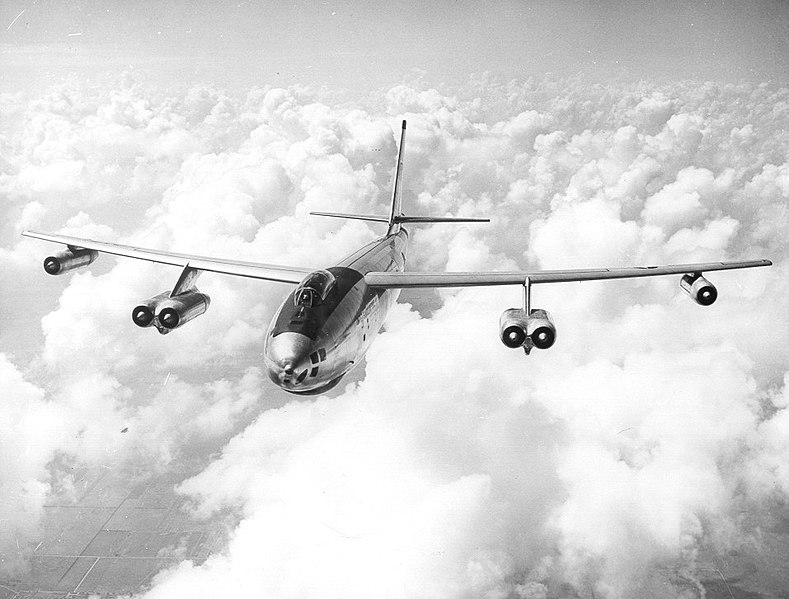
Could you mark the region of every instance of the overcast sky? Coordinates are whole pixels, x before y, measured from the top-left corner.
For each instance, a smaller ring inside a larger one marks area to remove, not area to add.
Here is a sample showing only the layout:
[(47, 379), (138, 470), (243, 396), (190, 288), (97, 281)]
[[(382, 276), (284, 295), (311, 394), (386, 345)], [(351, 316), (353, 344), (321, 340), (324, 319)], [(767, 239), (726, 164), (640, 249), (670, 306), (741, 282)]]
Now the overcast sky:
[(373, 89), (402, 79), (413, 69), (423, 69), (432, 83), (459, 84), (471, 73), (491, 72), (505, 78), (539, 75), (548, 71), (565, 75), (583, 74), (599, 80), (622, 75), (637, 78), (786, 81), (789, 50), (789, 6), (786, 2), (764, 1), (743, 3), (714, 0), (707, 2), (554, 2), (394, 1), (357, 2), (341, 1), (267, 2), (225, 1), (125, 2), (121, 0), (72, 2), (14, 1), (2, 3), (3, 89), (38, 89), (72, 74), (92, 78), (108, 68), (146, 70), (158, 84), (175, 85), (210, 81), (222, 86), (333, 84), (356, 91)]
[[(185, 561), (157, 577), (148, 597), (217, 597), (231, 589), (271, 597), (494, 597), (542, 599), (570, 594), (611, 598), (697, 596), (712, 564), (758, 565), (745, 590), (777, 595), (789, 584), (775, 560), (789, 543), (780, 526), (789, 496), (789, 298), (789, 105), (787, 3), (271, 3), (39, 2), (3, 3), (0, 183), (0, 578), (22, 573), (39, 537), (43, 507), (54, 490), (67, 497), (75, 465), (171, 473), (189, 459), (201, 472), (176, 486), (202, 518), (232, 512), (227, 546), (200, 566)], [(555, 348), (526, 357), (501, 345), (496, 324), (502, 311), (521, 302), (518, 289), (493, 289), (404, 294), (364, 364), (329, 396), (297, 401), (269, 384), (262, 366), (262, 337), (288, 287), (205, 274), (198, 285), (213, 298), (209, 312), (166, 337), (131, 325), (131, 306), (173, 285), (178, 273), (165, 267), (102, 256), (89, 270), (52, 278), (40, 265), (51, 246), (19, 235), (28, 228), (181, 251), (274, 263), (325, 267), (382, 233), (376, 224), (308, 218), (307, 211), (385, 212), (401, 118), (409, 119), (404, 175), (404, 209), (410, 212), (492, 217), (490, 225), (420, 227), (413, 235), (408, 267), (415, 270), (493, 270), (611, 266), (770, 258), (773, 268), (710, 275), (721, 295), (713, 306), (701, 309), (681, 293), (676, 279), (539, 286), (532, 299), (553, 314), (559, 331)], [(778, 549), (754, 543), (767, 530)]]

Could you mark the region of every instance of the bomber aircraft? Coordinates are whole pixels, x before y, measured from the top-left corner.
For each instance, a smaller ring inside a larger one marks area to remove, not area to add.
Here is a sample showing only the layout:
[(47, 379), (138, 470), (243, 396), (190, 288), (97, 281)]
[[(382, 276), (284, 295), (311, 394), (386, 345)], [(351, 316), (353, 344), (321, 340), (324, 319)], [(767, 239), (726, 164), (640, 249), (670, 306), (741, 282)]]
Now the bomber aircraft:
[(266, 332), (264, 358), (270, 380), (286, 391), (297, 394), (318, 394), (333, 388), (365, 355), (402, 289), (507, 285), (523, 287), (523, 306), (507, 309), (500, 317), (500, 339), (507, 348), (523, 348), (527, 355), (534, 348), (549, 349), (556, 340), (556, 326), (547, 310), (531, 308), (531, 285), (536, 284), (673, 275), (680, 275), (679, 285), (697, 303), (706, 307), (717, 299), (717, 288), (704, 277), (703, 272), (769, 266), (770, 260), (611, 268), (501, 272), (408, 272), (404, 271), (409, 234), (406, 226), (421, 223), (488, 222), (488, 219), (404, 215), (401, 210), (401, 183), (406, 126), (403, 120), (389, 215), (372, 215), (311, 212), (315, 215), (385, 223), (388, 228), (386, 234), (349, 255), (336, 265), (317, 270), (184, 254), (31, 231), (22, 232), (26, 236), (67, 245), (65, 249), (44, 259), (44, 271), (55, 276), (91, 264), (100, 252), (181, 267), (182, 271), (174, 287), (144, 301), (132, 309), (132, 321), (139, 327), (153, 327), (164, 335), (206, 312), (211, 299), (196, 288), (196, 280), (203, 271), (295, 284), (277, 312)]

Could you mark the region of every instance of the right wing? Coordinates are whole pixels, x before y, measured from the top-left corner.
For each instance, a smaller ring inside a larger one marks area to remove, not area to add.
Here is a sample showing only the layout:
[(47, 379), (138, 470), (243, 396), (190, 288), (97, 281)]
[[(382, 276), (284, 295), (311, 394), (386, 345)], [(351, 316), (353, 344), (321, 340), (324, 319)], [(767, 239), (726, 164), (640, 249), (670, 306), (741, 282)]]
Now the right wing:
[(64, 235), (43, 233), (32, 231), (24, 231), (22, 235), (47, 241), (64, 244), (71, 248), (81, 248), (115, 255), (182, 267), (189, 267), (194, 270), (211, 272), (272, 281), (298, 284), (314, 269), (229, 260), (202, 256), (178, 253), (91, 240)]

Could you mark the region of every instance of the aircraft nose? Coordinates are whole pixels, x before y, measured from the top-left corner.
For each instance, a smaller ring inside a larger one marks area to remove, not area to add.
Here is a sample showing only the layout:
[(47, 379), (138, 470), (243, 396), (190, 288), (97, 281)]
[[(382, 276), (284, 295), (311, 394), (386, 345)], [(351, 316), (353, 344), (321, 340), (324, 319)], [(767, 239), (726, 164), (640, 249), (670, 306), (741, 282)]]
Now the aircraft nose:
[(268, 345), (266, 349), (266, 359), (270, 377), (275, 382), (281, 384), (297, 384), (301, 382), (299, 379), (302, 373), (306, 373), (309, 361), (308, 357), (311, 349), (311, 340), (306, 336), (299, 333), (284, 332), (268, 340)]

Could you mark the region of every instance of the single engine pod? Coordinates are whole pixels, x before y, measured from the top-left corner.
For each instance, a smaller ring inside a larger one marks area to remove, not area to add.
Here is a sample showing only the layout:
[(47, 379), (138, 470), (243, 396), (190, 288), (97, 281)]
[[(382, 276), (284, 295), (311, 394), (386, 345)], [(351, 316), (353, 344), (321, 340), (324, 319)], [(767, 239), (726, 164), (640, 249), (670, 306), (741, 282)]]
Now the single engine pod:
[(70, 247), (46, 258), (43, 263), (44, 270), (51, 275), (59, 275), (77, 268), (83, 267), (88, 265), (95, 261), (98, 256), (99, 252), (95, 250)]
[(700, 274), (687, 274), (682, 277), (680, 281), (680, 287), (698, 304), (704, 306), (708, 306), (712, 304), (716, 301), (718, 294), (716, 287)]
[(192, 290), (176, 296), (168, 298), (159, 303), (156, 318), (160, 326), (165, 329), (170, 330), (174, 329), (180, 326), (202, 314), (207, 310), (210, 304), (210, 297), (196, 290)]
[(145, 328), (154, 324), (155, 317), (159, 303), (168, 298), (171, 293), (167, 291), (164, 291), (146, 300), (132, 310), (132, 320), (137, 326)]
[(527, 318), (525, 310), (517, 308), (511, 308), (504, 311), (500, 318), (500, 338), (503, 344), (508, 347), (514, 349), (523, 346), (527, 339)]
[(532, 309), (528, 321), (527, 333), (534, 346), (540, 349), (548, 349), (555, 343), (556, 337), (556, 328), (549, 313), (545, 310), (541, 309)]

